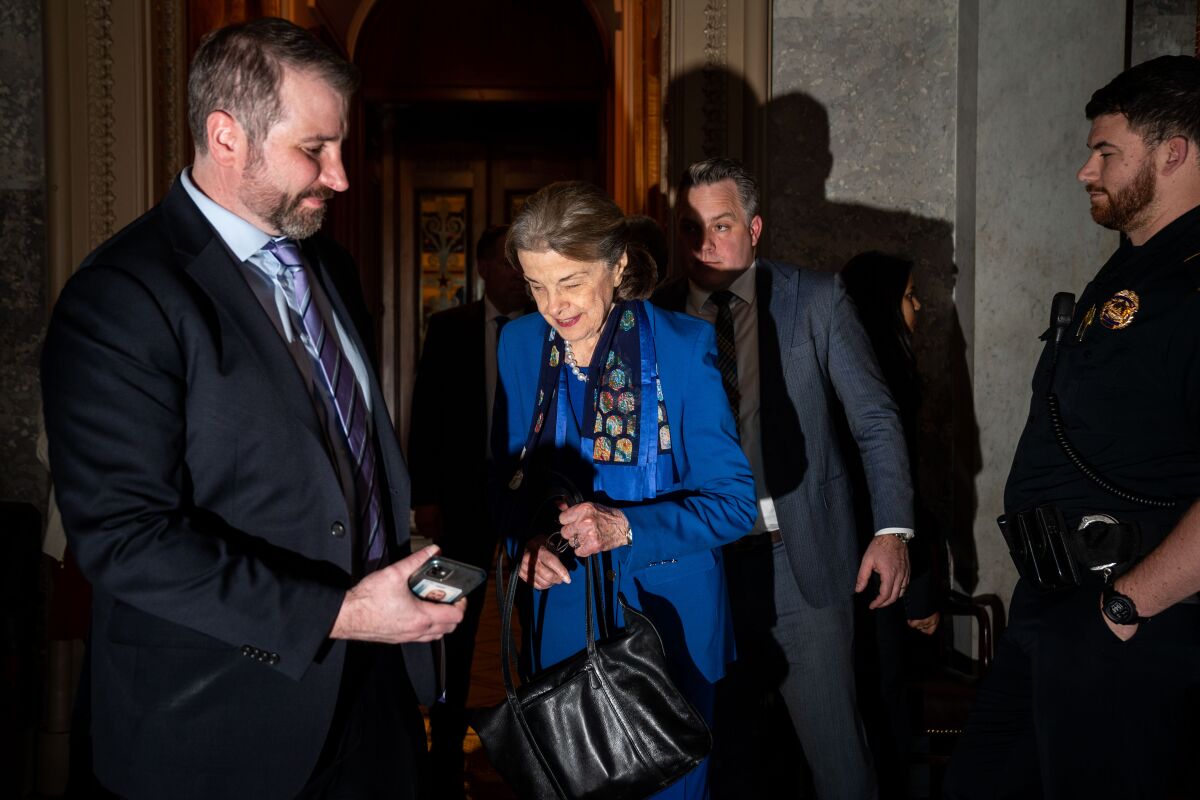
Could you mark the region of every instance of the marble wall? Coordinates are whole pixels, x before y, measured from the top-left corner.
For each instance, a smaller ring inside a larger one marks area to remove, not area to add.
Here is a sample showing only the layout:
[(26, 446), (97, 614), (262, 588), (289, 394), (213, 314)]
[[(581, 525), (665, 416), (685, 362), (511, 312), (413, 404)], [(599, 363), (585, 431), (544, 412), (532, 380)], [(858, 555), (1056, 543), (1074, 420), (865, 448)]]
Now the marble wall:
[(955, 305), (956, 148), (958, 123), (957, 68), (959, 47), (958, 0), (778, 0), (774, 3), (772, 92), (766, 112), (770, 169), (767, 182), (767, 255), (825, 271), (839, 269), (851, 256), (874, 249), (914, 261), (914, 281), (923, 306), (914, 343), (922, 375), (925, 413), (920, 423), (921, 459), (919, 478), (921, 492), (944, 532), (968, 528), (974, 515), (969, 476), (978, 459), (965, 346)]
[(768, 133), (770, 255), (825, 269), (835, 269), (857, 251), (880, 249), (912, 258), (923, 304), (916, 341), (927, 409), (921, 424), (920, 492), (930, 499), (949, 544), (955, 582), (967, 591), (1007, 596), (1016, 577), (993, 519), (1002, 511), (1003, 484), (1030, 402), (1029, 381), (1054, 290), (1079, 290), (1114, 245), (1116, 236), (1093, 225), (1074, 175), (1082, 160), (1088, 126), (1082, 112), (1089, 94), (1122, 69), (1126, 4), (1119, 0), (870, 0), (774, 0), (773, 85), (766, 112)]
[(1124, 47), (1125, 0), (980, 0), (978, 8), (977, 134), (974, 146), (974, 223), (963, 235), (974, 237), (974, 263), (968, 267), (975, 278), (969, 309), (959, 308), (973, 317), (973, 385), (983, 459), (976, 481), (979, 509), (974, 526), (980, 591), (995, 592), (1006, 598), (1016, 575), (993, 519), (1002, 511), (1003, 486), (1029, 407), (1032, 370), (1042, 347), (1038, 337), (1048, 326), (1050, 301), (1055, 291), (1079, 292), (1117, 244), (1117, 235), (1092, 223), (1087, 198), (1074, 176), (1086, 157), (1089, 125), (1082, 111), (1092, 92), (1121, 71)]
[(1157, 56), (1173, 54), (1195, 54), (1198, 13), (1198, 0), (1133, 0), (1133, 13), (1131, 37), (1131, 64), (1136, 64)]
[(27, 501), (43, 507), (47, 487), (45, 473), (35, 459), (40, 400), (37, 363), (45, 320), (45, 151), (43, 135), (42, 3), (38, 0), (7, 0), (0, 4), (0, 151), (5, 155), (0, 161), (0, 466), (0, 499)]

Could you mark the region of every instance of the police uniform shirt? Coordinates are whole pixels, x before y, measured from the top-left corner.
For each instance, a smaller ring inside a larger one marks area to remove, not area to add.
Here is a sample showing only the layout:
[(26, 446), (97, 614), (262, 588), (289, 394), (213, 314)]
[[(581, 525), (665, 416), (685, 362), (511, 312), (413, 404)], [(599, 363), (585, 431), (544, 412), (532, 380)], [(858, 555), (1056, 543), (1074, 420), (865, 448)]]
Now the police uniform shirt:
[(1005, 491), (1005, 511), (1012, 513), (1046, 503), (1056, 505), (1073, 528), (1084, 514), (1108, 513), (1123, 522), (1138, 521), (1143, 528), (1143, 549), (1149, 550), (1165, 536), (1193, 498), (1200, 497), (1200, 210), (1198, 206), (1175, 220), (1139, 248), (1125, 241), (1079, 297), (1071, 324), (1064, 335), (1052, 381), (1068, 438), (1076, 451), (1108, 482), (1141, 495), (1179, 500), (1176, 509), (1154, 509), (1115, 497), (1086, 478), (1070, 461), (1055, 440), (1045, 397), (1052, 375), (1053, 332), (1036, 369), (1029, 418), (1017, 448)]

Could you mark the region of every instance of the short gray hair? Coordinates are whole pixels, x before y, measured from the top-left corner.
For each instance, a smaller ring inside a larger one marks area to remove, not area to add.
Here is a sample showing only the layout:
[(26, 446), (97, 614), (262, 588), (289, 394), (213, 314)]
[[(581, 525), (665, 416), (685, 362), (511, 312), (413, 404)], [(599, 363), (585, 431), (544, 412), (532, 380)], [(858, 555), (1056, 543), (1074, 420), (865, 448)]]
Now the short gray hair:
[(206, 34), (191, 63), (188, 80), (188, 123), (198, 152), (207, 153), (206, 126), (209, 115), (215, 111), (224, 111), (237, 119), (247, 134), (252, 152), (256, 152), (269, 131), (281, 119), (283, 111), (279, 94), (285, 68), (315, 73), (347, 101), (358, 86), (358, 70), (304, 29), (284, 19), (263, 18), (231, 25)]
[(732, 180), (736, 187), (742, 209), (748, 222), (757, 214), (759, 205), (759, 192), (757, 182), (751, 172), (738, 160), (724, 157), (716, 157), (693, 163), (685, 171), (678, 190), (680, 196), (692, 186), (706, 186), (715, 184), (725, 180)]

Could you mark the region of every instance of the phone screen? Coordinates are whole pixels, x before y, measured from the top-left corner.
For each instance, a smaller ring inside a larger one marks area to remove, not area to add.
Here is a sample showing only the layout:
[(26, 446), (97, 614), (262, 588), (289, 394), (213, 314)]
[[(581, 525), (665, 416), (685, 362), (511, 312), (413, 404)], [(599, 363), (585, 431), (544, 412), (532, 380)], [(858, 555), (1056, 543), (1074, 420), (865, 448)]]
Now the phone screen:
[(470, 592), (486, 580), (486, 572), (477, 567), (440, 556), (434, 556), (417, 570), (409, 579), (410, 588), (418, 597), (431, 602), (453, 603), (464, 595)]

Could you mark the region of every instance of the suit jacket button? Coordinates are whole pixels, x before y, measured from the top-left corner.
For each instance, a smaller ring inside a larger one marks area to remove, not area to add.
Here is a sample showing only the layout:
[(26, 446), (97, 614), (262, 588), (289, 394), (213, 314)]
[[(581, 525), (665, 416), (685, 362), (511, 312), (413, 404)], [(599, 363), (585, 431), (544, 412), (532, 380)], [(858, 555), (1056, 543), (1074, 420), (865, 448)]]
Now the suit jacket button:
[(605, 577), (607, 581), (611, 582), (615, 580), (615, 570), (610, 569), (605, 572)]
[(346, 531), (344, 523), (340, 521), (336, 521), (331, 525), (330, 532), (335, 538), (341, 538), (345, 535)]

